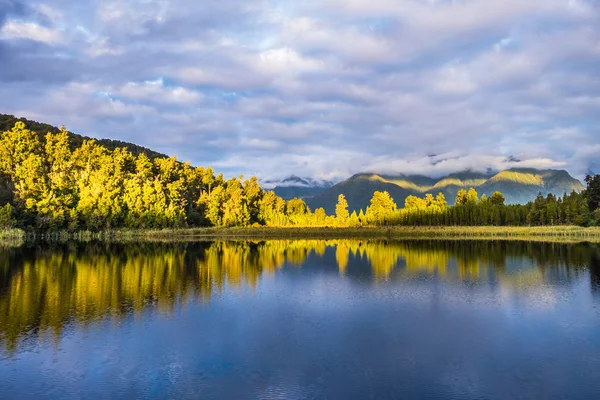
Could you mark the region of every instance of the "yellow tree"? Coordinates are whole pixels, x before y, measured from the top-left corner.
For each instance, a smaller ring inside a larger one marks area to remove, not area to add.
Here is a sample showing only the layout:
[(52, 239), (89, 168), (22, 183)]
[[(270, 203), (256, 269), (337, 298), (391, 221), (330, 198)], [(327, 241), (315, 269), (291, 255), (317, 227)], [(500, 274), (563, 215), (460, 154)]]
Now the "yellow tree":
[(467, 199), (466, 203), (472, 205), (477, 204), (478, 200), (478, 195), (477, 191), (473, 188), (470, 188), (467, 193)]
[(239, 180), (233, 177), (227, 183), (224, 200), (222, 207), (223, 211), (223, 225), (228, 226), (243, 226), (248, 224), (250, 217), (248, 211), (247, 204), (242, 185)]
[(457, 194), (455, 200), (455, 205), (460, 206), (458, 205), (463, 205), (467, 204), (467, 193), (465, 189), (460, 189)]
[(287, 217), (285, 214), (285, 201), (276, 195), (273, 191), (269, 191), (263, 196), (258, 205), (259, 209), (258, 220), (263, 223), (270, 226), (281, 226), (287, 224)]
[(336, 206), (336, 217), (339, 223), (346, 223), (347, 220), (349, 216), (348, 205), (347, 201), (343, 193), (338, 196), (338, 200)]
[(259, 185), (257, 177), (253, 176), (249, 180), (245, 180), (243, 184), (244, 195), (246, 199), (249, 213), (250, 217), (249, 224), (258, 223), (259, 221), (259, 212), (260, 208), (259, 205), (260, 201), (265, 194), (264, 190)]
[(409, 195), (405, 200), (405, 209), (410, 210), (414, 210), (423, 209), (427, 207), (426, 201), (425, 200), (420, 198), (413, 195)]
[(37, 210), (37, 203), (44, 194), (46, 189), (44, 164), (42, 157), (42, 147), (37, 134), (27, 129), (24, 123), (19, 121), (10, 131), (3, 132), (0, 138), (0, 173), (5, 176), (7, 192), (13, 194), (6, 197), (12, 197), (16, 208), (20, 210), (25, 210), (33, 216)]
[(72, 156), (69, 144), (69, 138), (68, 133), (63, 125), (58, 133), (54, 134), (50, 133), (46, 134), (45, 154), (45, 158), (48, 170), (47, 175), (48, 187), (43, 197), (38, 204), (38, 226), (47, 226), (53, 229), (58, 229), (62, 227), (67, 223), (72, 227), (77, 226), (77, 217), (74, 211), (78, 197), (77, 188), (73, 174), (72, 160)]
[(436, 197), (435, 204), (443, 210), (444, 209), (447, 207), (447, 202), (445, 197), (443, 193), (441, 192), (440, 191)]
[(327, 217), (327, 215), (324, 209), (325, 208), (317, 208), (314, 213), (314, 214), (315, 223), (318, 225), (324, 225), (326, 221)]
[(387, 191), (382, 192), (376, 191), (371, 199), (370, 204), (367, 210), (367, 219), (374, 222), (379, 223), (384, 223), (388, 219), (392, 217), (397, 208), (396, 204)]

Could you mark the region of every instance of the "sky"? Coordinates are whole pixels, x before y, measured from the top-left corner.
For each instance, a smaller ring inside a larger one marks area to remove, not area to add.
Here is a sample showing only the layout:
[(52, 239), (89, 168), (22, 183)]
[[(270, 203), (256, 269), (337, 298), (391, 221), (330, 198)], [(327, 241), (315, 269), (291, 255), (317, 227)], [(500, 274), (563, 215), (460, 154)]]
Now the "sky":
[(338, 180), (359, 172), (442, 174), (468, 169), (527, 167), (566, 169), (580, 179), (590, 167), (600, 173), (600, 0), (77, 0), (0, 0), (0, 111), (60, 126), (83, 135), (134, 142), (199, 166), (209, 166), (228, 175), (257, 175), (263, 180), (293, 175)]

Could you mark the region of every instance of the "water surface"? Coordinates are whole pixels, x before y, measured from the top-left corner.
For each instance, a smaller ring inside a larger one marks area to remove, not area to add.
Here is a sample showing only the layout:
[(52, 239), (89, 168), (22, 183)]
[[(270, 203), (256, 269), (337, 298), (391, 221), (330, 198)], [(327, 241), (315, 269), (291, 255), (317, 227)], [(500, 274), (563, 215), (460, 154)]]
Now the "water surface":
[(322, 398), (541, 399), (600, 399), (600, 249), (599, 245), (485, 241), (420, 241), (296, 240), (292, 241), (229, 241), (182, 243), (33, 245), (0, 251), (0, 398), (87, 398), (318, 399)]

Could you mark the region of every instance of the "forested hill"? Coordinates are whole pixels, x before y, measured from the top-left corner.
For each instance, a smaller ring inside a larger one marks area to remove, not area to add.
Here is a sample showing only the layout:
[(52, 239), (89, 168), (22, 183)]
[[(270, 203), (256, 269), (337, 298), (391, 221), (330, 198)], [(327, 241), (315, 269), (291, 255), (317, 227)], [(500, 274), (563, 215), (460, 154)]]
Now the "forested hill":
[(433, 194), (442, 193), (448, 199), (454, 199), (459, 190), (473, 188), (489, 197), (496, 191), (503, 193), (508, 204), (524, 204), (534, 200), (539, 193), (546, 195), (550, 193), (559, 196), (574, 191), (578, 192), (584, 189), (582, 183), (569, 175), (568, 171), (560, 170), (546, 170), (526, 169), (522, 168), (506, 170), (493, 174), (486, 174), (469, 171), (451, 174), (441, 178), (435, 179), (420, 175), (399, 175), (395, 176), (375, 174), (358, 174), (325, 190), (311, 198), (305, 199), (312, 209), (322, 207), (329, 213), (333, 212), (339, 195), (344, 194), (351, 210), (364, 210), (369, 204), (371, 198), (376, 191), (387, 191), (395, 200), (397, 204), (402, 205), (408, 196), (422, 196), (427, 193)]
[[(30, 120), (23, 118), (17, 118), (16, 116), (7, 114), (0, 114), (0, 132), (11, 130), (15, 125), (16, 122), (23, 122), (28, 129), (38, 134), (40, 141), (44, 142), (46, 133), (57, 133), (61, 130), (59, 128), (51, 125)], [(166, 155), (132, 143), (108, 139), (94, 139), (99, 144), (110, 150), (118, 148), (125, 148), (135, 156), (143, 153), (151, 159), (166, 157)], [(69, 132), (69, 144), (72, 151), (81, 146), (85, 140), (91, 140), (92, 138)]]

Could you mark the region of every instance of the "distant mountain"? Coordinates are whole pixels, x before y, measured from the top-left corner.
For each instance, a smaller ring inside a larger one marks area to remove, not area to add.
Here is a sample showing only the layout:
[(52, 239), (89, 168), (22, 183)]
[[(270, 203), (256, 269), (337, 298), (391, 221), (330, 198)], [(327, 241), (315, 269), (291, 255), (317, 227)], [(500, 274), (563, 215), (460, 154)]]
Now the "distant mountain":
[(334, 185), (333, 181), (319, 180), (292, 175), (292, 176), (280, 181), (274, 181), (272, 180), (263, 182), (264, 186), (271, 188), (279, 196), (287, 200), (294, 198), (306, 198), (314, 196), (329, 188)]
[[(5, 114), (0, 114), (0, 132), (11, 130), (14, 126), (16, 122), (23, 122), (29, 130), (37, 133), (42, 141), (48, 132), (57, 133), (60, 129), (54, 126), (29, 120), (24, 118), (18, 118), (13, 115)], [(150, 159), (167, 157), (166, 155), (132, 143), (108, 139), (94, 139), (97, 143), (111, 150), (121, 147), (125, 148), (136, 156), (142, 153), (146, 154)], [(88, 137), (69, 132), (70, 138), (70, 145), (73, 150), (81, 146), (83, 141), (93, 139)]]
[(312, 209), (323, 207), (329, 213), (334, 212), (337, 199), (339, 194), (344, 194), (348, 201), (350, 210), (366, 209), (374, 192), (379, 191), (388, 191), (399, 207), (403, 207), (405, 199), (410, 195), (423, 196), (427, 193), (435, 195), (440, 192), (444, 194), (449, 204), (453, 203), (457, 193), (461, 189), (475, 188), (480, 195), (485, 194), (489, 197), (493, 192), (498, 191), (503, 193), (508, 204), (525, 203), (534, 199), (540, 191), (544, 195), (551, 193), (559, 195), (573, 191), (580, 191), (584, 189), (580, 181), (570, 176), (567, 171), (561, 170), (510, 169), (496, 173), (482, 173), (467, 171), (456, 173), (437, 179), (419, 175), (403, 175), (357, 174), (305, 200)]

